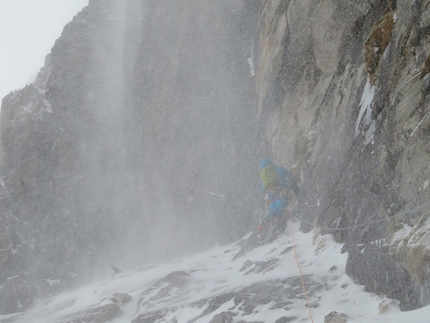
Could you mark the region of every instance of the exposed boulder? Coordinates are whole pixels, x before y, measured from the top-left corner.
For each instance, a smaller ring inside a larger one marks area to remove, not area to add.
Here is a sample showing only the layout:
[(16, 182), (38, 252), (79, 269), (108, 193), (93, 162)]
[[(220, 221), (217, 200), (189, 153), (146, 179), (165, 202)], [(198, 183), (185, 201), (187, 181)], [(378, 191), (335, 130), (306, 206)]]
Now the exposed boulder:
[(244, 263), (240, 271), (246, 271), (244, 275), (247, 275), (251, 273), (265, 273), (269, 271), (274, 270), (278, 265), (280, 261), (279, 258), (274, 258), (267, 261), (255, 261), (255, 262), (248, 260)]
[(130, 323), (154, 323), (158, 320), (164, 319), (163, 318), (162, 313), (146, 313), (140, 315)]
[(219, 314), (217, 314), (208, 322), (211, 323), (232, 323), (232, 314), (228, 312), (223, 312)]
[(100, 306), (75, 313), (61, 319), (60, 322), (65, 323), (105, 323), (111, 321), (120, 315), (121, 311), (120, 307), (116, 304), (108, 304)]
[(390, 256), (395, 260), (412, 275), (421, 286), (420, 293), (420, 303), (425, 304), (430, 303), (430, 288), (429, 284), (430, 266), (430, 223), (428, 215), (424, 215), (413, 227), (410, 227), (405, 224), (396, 226), (396, 231), (392, 232), (392, 238), (390, 242)]
[(149, 288), (142, 293), (138, 301), (138, 309), (147, 311), (149, 309), (164, 302), (168, 302), (172, 299), (170, 298), (175, 296), (174, 292), (182, 289), (186, 287), (189, 282), (189, 276), (191, 275), (184, 271), (177, 271), (169, 274), (163, 278), (157, 281)]
[(114, 293), (109, 297), (105, 299), (113, 303), (113, 304), (124, 305), (129, 303), (130, 301), (131, 303), (132, 298), (129, 294), (125, 293)]
[(382, 301), (378, 306), (378, 309), (380, 314), (385, 314), (391, 310), (398, 310), (399, 306), (399, 301), (393, 300), (384, 300), (386, 301)]
[(288, 317), (282, 317), (276, 320), (275, 323), (286, 323), (293, 322), (298, 318), (294, 316), (290, 316)]
[(346, 323), (347, 321), (347, 315), (346, 315), (343, 313), (339, 313), (335, 311), (333, 311), (324, 317), (324, 323)]
[[(230, 301), (235, 298), (236, 294), (235, 292), (229, 292), (227, 293), (218, 295), (214, 297), (207, 299), (203, 299), (196, 303), (194, 304), (199, 308), (203, 308), (204, 306), (206, 307), (200, 315), (196, 317), (189, 321), (189, 323), (192, 323), (201, 318), (208, 315), (217, 310), (224, 304)], [(226, 315), (229, 316), (225, 314), (221, 316), (223, 317), (217, 317), (217, 319), (226, 319)]]
[[(282, 309), (288, 311), (290, 305), (292, 304), (290, 300), (302, 294), (301, 281), (301, 277), (294, 277), (294, 278), (282, 280), (273, 280), (260, 284), (254, 284), (239, 291), (234, 299), (236, 306), (246, 314), (252, 313), (254, 309), (258, 306), (265, 304), (273, 303), (272, 306), (273, 309)], [(304, 276), (304, 279), (309, 297), (311, 297), (324, 287), (321, 284), (313, 280), (308, 276)], [(311, 304), (311, 306), (319, 306), (316, 304)], [(286, 289), (285, 286), (289, 286)]]
[[(288, 312), (293, 305), (296, 298), (303, 299), (303, 294), (300, 277), (293, 277), (286, 279), (277, 279), (259, 283), (255, 283), (236, 291), (231, 291), (221, 294), (189, 304), (192, 308), (203, 309), (200, 314), (189, 320), (188, 322), (192, 323), (204, 317), (210, 317), (211, 322), (232, 322), (233, 318), (239, 315), (244, 316), (250, 315), (258, 312), (258, 307), (270, 304), (271, 309), (278, 310), (286, 314), (280, 317), (277, 322), (292, 322), (297, 318), (293, 316), (288, 316)], [(172, 302), (175, 298), (170, 295), (166, 295), (164, 299), (157, 304), (163, 309), (152, 311), (148, 311), (149, 307), (140, 307), (139, 310), (144, 312), (136, 317), (132, 323), (153, 323), (159, 320), (170, 320), (175, 321), (175, 313), (181, 308), (176, 306), (171, 306)], [(325, 288), (310, 276), (305, 276), (304, 279), (307, 289), (309, 297), (313, 297)], [(319, 303), (315, 300), (311, 305), (313, 307), (318, 307)], [(236, 319), (239, 323), (244, 321)], [(164, 303), (168, 306), (163, 307)]]

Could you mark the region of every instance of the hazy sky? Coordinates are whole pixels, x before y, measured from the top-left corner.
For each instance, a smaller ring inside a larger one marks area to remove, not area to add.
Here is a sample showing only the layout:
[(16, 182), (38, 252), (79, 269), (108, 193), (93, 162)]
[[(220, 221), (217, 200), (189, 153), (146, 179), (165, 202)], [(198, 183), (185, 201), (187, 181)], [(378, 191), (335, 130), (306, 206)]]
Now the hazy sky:
[(45, 57), (50, 51), (56, 39), (60, 36), (64, 26), (85, 6), (88, 4), (88, 0), (0, 0), (0, 100), (11, 91), (20, 89), (34, 80), (38, 72), (43, 65)]

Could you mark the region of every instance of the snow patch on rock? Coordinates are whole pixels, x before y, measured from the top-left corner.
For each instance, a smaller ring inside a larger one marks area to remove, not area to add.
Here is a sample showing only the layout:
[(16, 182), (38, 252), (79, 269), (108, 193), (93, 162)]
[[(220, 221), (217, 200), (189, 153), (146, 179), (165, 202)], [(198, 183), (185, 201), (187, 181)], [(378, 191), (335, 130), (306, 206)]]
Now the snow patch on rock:
[(356, 121), (355, 132), (355, 136), (357, 136), (361, 133), (365, 134), (364, 146), (373, 141), (373, 137), (376, 126), (375, 121), (371, 118), (372, 108), (372, 104), (374, 99), (375, 91), (375, 87), (371, 85), (370, 81), (368, 78), (361, 98), (360, 105), (360, 110)]

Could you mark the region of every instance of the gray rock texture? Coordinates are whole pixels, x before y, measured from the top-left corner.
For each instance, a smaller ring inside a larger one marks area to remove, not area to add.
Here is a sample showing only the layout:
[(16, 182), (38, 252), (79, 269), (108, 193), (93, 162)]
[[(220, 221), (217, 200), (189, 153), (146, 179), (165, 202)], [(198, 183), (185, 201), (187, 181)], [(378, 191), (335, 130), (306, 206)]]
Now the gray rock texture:
[(116, 304), (105, 304), (107, 305), (98, 306), (81, 312), (75, 313), (65, 318), (60, 322), (67, 323), (102, 323), (109, 322), (120, 315), (121, 311), (120, 307)]
[(231, 323), (232, 321), (231, 315), (225, 312), (221, 312), (223, 313), (217, 314), (213, 317), (209, 323)]
[[(334, 1), (289, 1), (266, 3), (261, 15), (260, 51), (262, 60), (256, 72), (260, 120), (266, 127), (266, 139), (276, 160), (293, 167), (300, 178), (301, 192), (297, 214), (302, 218), (302, 228), (307, 231), (317, 225), (323, 232), (333, 234), (337, 241), (345, 243), (344, 250), (349, 253), (348, 272), (369, 291), (385, 294), (401, 300), (401, 309), (411, 309), (429, 302), (426, 275), (428, 265), (423, 252), (427, 246), (423, 239), (428, 229), (425, 224), (428, 212), (428, 162), (426, 127), (428, 119), (426, 107), (428, 80), (426, 29), (428, 25), (428, 8), (423, 2), (390, 1), (355, 2)], [(268, 41), (280, 38), (284, 41)], [(282, 58), (274, 55), (282, 52)], [(411, 246), (417, 240), (419, 245)]]
[[(302, 231), (317, 228), (323, 233), (331, 233), (349, 255), (347, 272), (367, 290), (399, 300), (402, 309), (412, 309), (430, 303), (430, 280), (427, 243), (430, 182), (429, 118), (430, 68), (430, 7), (425, 1), (389, 0), (355, 1), (344, 0), (208, 1), (134, 1), (94, 0), (66, 26), (34, 83), (2, 99), (1, 121), (6, 199), (1, 200), (2, 220), (0, 228), (0, 262), (5, 270), (0, 276), (3, 286), (20, 272), (27, 272), (29, 295), (48, 295), (92, 276), (90, 268), (121, 261), (128, 263), (164, 258), (236, 239), (256, 226), (262, 201), (258, 185), (258, 162), (262, 157), (270, 157), (278, 164), (289, 167), (301, 186), (299, 198), (293, 205), (293, 214), (302, 218)], [(265, 270), (273, 264), (252, 263), (243, 270)], [(18, 311), (13, 300), (3, 312)], [(130, 253), (121, 252), (125, 245), (134, 247)], [(146, 323), (156, 319), (144, 317), (135, 319)]]
[(339, 313), (335, 311), (333, 311), (324, 317), (324, 323), (346, 323), (347, 321), (347, 316), (343, 313)]
[[(4, 151), (3, 163), (6, 189), (10, 197), (9, 210), (20, 222), (20, 227), (30, 248), (25, 249), (23, 268), (32, 267), (30, 275), (39, 294), (48, 295), (88, 279), (112, 262), (134, 264), (156, 259), (164, 259), (233, 239), (254, 227), (254, 222), (245, 221), (257, 206), (255, 173), (258, 149), (255, 119), (252, 112), (254, 87), (246, 57), (251, 53), (251, 35), (256, 26), (258, 14), (253, 5), (239, 1), (195, 2), (92, 0), (64, 29), (34, 83), (5, 97), (2, 102), (2, 139)], [(133, 252), (122, 251), (132, 245)], [(247, 188), (240, 194), (237, 188)]]
[[(294, 277), (286, 279), (277, 279), (271, 280), (261, 283), (254, 283), (247, 287), (241, 289), (219, 294), (216, 296), (200, 300), (189, 305), (194, 308), (204, 309), (200, 314), (187, 322), (192, 323), (217, 311), (222, 306), (231, 302), (231, 307), (226, 311), (213, 315), (210, 322), (215, 323), (229, 323), (233, 322), (233, 318), (239, 314), (246, 316), (258, 312), (258, 307), (264, 305), (270, 305), (270, 309), (279, 309), (286, 315), (296, 300), (304, 298), (300, 277)], [(158, 303), (151, 302), (151, 300), (139, 300), (137, 311), (144, 311), (144, 313), (137, 316), (131, 323), (154, 323), (158, 320), (166, 319), (173, 316), (181, 308), (174, 306), (167, 306), (172, 303), (171, 295), (163, 294)], [(308, 296), (318, 298), (315, 296), (325, 288), (310, 276), (305, 276), (304, 279), (308, 292)], [(145, 294), (154, 290), (158, 290), (157, 296), (164, 290), (158, 284), (164, 281), (170, 281), (172, 276), (176, 276), (178, 272), (173, 272), (153, 285)], [(293, 322), (298, 318), (294, 316), (282, 316), (275, 322)], [(151, 311), (150, 308), (160, 307), (163, 309)], [(313, 303), (315, 307), (320, 306), (316, 303)], [(182, 300), (176, 294), (175, 298)]]

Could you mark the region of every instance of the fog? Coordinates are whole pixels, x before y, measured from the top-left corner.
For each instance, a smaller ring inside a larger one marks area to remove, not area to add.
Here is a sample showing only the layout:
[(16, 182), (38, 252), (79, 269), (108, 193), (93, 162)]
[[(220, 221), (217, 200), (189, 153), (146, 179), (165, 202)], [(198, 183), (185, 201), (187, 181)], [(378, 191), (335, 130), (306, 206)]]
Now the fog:
[(252, 66), (256, 13), (256, 6), (246, 1), (198, 1), (186, 2), (129, 0), (125, 1), (93, 1), (64, 28), (62, 35), (55, 43), (33, 85), (5, 98), (2, 107), (2, 131), (4, 147), (4, 173), (13, 227), (18, 238), (14, 243), (23, 253), (12, 267), (21, 269), (23, 264), (35, 281), (46, 279), (60, 279), (60, 289), (111, 272), (110, 264), (125, 269), (157, 261), (172, 259), (182, 255), (236, 240), (256, 225), (259, 205), (258, 162), (268, 148), (263, 145), (262, 132), (256, 121), (254, 82)]
[[(324, 289), (333, 277), (342, 291), (344, 273), (363, 286), (365, 291), (397, 300), (398, 310), (413, 310), (429, 303), (428, 198), (430, 176), (428, 142), (429, 47), (427, 43), (429, 8), (417, 2), (383, 0), (367, 2), (324, 1), (194, 0), (190, 1), (152, 0), (90, 0), (88, 5), (65, 26), (33, 83), (3, 98), (1, 113), (2, 158), (0, 186), (0, 313), (14, 313), (28, 309), (36, 298), (45, 297), (102, 277), (128, 272), (159, 268), (154, 263), (180, 264), (172, 259), (204, 250), (222, 250), (226, 268), (234, 261), (239, 277), (248, 277), (251, 265), (267, 280), (266, 271), (285, 270), (292, 241), (281, 225), (271, 222), (281, 234), (266, 231), (271, 239), (281, 238), (271, 246), (256, 229), (260, 218), (266, 215), (259, 182), (259, 165), (261, 158), (271, 158), (277, 165), (287, 167), (298, 184), (288, 210), (299, 219), (304, 235), (313, 230), (312, 239), (305, 238), (299, 243), (310, 256), (308, 269), (319, 273), (315, 281)], [(337, 267), (324, 261), (324, 270), (313, 262), (324, 247), (329, 238), (343, 259)], [(175, 272), (153, 275), (162, 295)], [(154, 295), (148, 281), (149, 294), (144, 286), (132, 291), (134, 298)], [(191, 266), (179, 275), (185, 281), (198, 270)], [(223, 296), (218, 289), (209, 287), (213, 297)], [(137, 310), (147, 311), (143, 302), (139, 301)], [(235, 247), (212, 247), (234, 242)], [(270, 294), (260, 305), (272, 303)], [(274, 250), (284, 257), (271, 259)], [(132, 318), (139, 313), (129, 305)], [(212, 304), (210, 298), (199, 304)]]
[[(257, 156), (258, 146), (256, 120), (253, 97), (253, 80), (247, 60), (250, 55), (253, 35), (252, 16), (248, 18), (243, 2), (194, 2), (186, 5), (178, 2), (162, 1), (143, 3), (142, 15), (135, 19), (135, 29), (130, 26), (137, 9), (132, 9), (136, 2), (129, 4), (127, 38), (133, 42), (139, 39), (136, 55), (127, 50), (126, 65), (135, 59), (135, 64), (130, 66), (132, 78), (126, 88), (129, 92), (126, 96), (135, 116), (130, 117), (131, 122), (125, 127), (132, 128), (130, 154), (134, 156), (139, 151), (137, 171), (139, 175), (138, 187), (143, 205), (143, 221), (148, 232), (150, 255), (156, 258), (169, 258), (236, 239), (254, 224), (254, 195), (258, 186), (256, 178), (258, 160)], [(136, 29), (140, 32), (133, 40), (132, 35)]]

